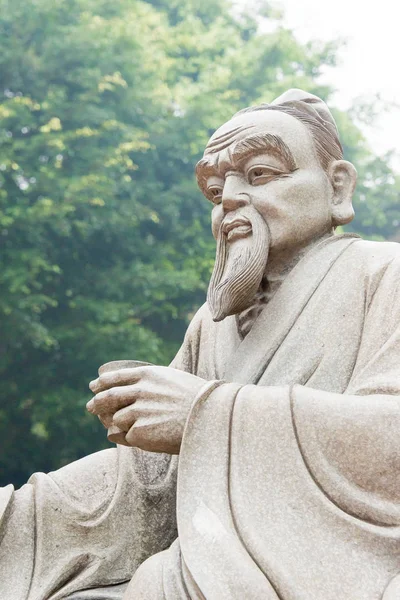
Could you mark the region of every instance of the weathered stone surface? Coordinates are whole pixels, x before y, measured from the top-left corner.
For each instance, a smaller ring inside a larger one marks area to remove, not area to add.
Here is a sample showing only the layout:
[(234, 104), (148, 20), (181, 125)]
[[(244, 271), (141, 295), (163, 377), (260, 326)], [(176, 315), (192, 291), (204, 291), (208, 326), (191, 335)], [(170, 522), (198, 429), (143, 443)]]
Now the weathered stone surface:
[(218, 250), (207, 301), (192, 320), (181, 348), (170, 367), (122, 364), (104, 368), (90, 386), (95, 395), (87, 407), (108, 427), (117, 427), (123, 446), (90, 456), (49, 475), (37, 474), (17, 493), (10, 487), (0, 490), (0, 598), (15, 600), (115, 600), (244, 600), (400, 600), (400, 245), (367, 241), (352, 235), (335, 235), (334, 228), (353, 219), (352, 196), (356, 180), (355, 167), (344, 161), (333, 118), (322, 100), (299, 90), (290, 90), (272, 104), (241, 111), (214, 133), (196, 170), (200, 188), (213, 204), (212, 226)]

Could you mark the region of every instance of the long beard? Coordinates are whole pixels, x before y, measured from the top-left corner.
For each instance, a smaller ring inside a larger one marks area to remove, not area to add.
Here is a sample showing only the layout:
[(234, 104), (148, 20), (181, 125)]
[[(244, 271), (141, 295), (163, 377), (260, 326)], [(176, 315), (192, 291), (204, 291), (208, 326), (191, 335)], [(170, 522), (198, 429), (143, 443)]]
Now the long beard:
[(215, 265), (210, 281), (208, 289), (207, 301), (214, 321), (220, 321), (230, 315), (238, 314), (250, 306), (261, 283), (268, 259), (270, 238), (268, 227), (259, 213), (252, 207), (247, 207), (239, 212), (248, 219), (252, 226), (252, 233), (244, 238), (230, 243), (221, 228), (218, 235)]

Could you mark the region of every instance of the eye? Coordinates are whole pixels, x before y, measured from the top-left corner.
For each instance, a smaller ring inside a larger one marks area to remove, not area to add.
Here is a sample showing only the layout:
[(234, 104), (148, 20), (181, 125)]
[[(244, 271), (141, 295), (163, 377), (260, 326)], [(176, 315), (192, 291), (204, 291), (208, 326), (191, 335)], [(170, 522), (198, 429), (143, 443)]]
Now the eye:
[(283, 174), (283, 172), (273, 167), (261, 165), (255, 165), (248, 170), (247, 175), (248, 181), (253, 185), (261, 185), (270, 181)]
[(209, 187), (208, 186), (207, 193), (208, 191), (208, 196), (211, 202), (215, 204), (220, 204), (222, 199), (222, 187), (220, 186), (214, 185)]

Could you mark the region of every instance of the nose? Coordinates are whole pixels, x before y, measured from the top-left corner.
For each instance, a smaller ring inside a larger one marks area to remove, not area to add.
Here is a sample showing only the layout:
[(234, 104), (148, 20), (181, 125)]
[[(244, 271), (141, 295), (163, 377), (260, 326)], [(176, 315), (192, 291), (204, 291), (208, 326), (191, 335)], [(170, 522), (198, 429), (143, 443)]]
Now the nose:
[(250, 204), (250, 197), (243, 190), (243, 183), (241, 180), (240, 176), (233, 174), (226, 176), (222, 194), (222, 206), (225, 213), (229, 212)]

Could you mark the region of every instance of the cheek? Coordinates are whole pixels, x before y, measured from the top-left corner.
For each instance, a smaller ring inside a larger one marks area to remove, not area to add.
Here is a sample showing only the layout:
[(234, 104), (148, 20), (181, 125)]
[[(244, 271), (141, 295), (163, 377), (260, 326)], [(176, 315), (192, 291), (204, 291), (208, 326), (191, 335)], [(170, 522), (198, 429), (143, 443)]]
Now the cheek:
[(213, 235), (215, 239), (217, 239), (219, 230), (220, 227), (223, 219), (224, 213), (223, 214), (222, 204), (220, 204), (215, 206), (212, 210), (211, 217), (211, 226)]
[(270, 225), (275, 219), (284, 219), (288, 222), (299, 218), (316, 220), (329, 218), (329, 198), (330, 188), (328, 180), (323, 172), (299, 172), (293, 177), (270, 183), (255, 190), (253, 194), (253, 204)]

